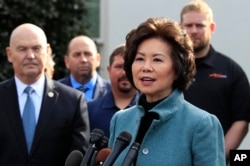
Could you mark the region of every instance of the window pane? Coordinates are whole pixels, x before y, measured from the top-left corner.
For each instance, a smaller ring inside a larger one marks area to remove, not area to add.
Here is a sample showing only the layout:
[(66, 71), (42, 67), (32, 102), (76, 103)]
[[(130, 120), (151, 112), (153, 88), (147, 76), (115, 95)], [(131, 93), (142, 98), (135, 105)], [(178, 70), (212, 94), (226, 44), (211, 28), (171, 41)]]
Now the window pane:
[(89, 32), (89, 34), (91, 37), (98, 38), (100, 37), (100, 0), (85, 0), (85, 2), (87, 10), (87, 18), (85, 18), (90, 25)]

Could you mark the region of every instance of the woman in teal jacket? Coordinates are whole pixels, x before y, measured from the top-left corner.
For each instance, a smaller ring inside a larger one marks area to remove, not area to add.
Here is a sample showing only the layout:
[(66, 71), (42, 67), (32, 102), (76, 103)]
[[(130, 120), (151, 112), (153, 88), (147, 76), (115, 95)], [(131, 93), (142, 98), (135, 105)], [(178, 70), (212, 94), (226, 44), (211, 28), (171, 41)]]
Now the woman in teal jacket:
[(186, 101), (183, 96), (183, 92), (190, 84), (194, 75), (195, 71), (194, 57), (192, 49), (192, 43), (190, 39), (175, 21), (164, 18), (150, 18), (131, 31), (126, 37), (125, 70), (128, 78), (133, 85), (142, 93), (136, 105), (128, 109), (117, 112), (111, 120), (109, 146), (112, 150), (117, 138), (121, 132), (126, 131), (132, 135), (132, 140), (128, 146), (124, 149), (114, 162), (114, 165), (121, 166), (124, 161), (128, 161), (126, 156), (129, 151), (132, 144), (136, 142), (140, 144), (137, 156), (130, 165), (143, 166), (163, 165), (170, 166), (225, 166), (225, 160), (223, 131), (218, 119), (214, 116), (194, 106)]

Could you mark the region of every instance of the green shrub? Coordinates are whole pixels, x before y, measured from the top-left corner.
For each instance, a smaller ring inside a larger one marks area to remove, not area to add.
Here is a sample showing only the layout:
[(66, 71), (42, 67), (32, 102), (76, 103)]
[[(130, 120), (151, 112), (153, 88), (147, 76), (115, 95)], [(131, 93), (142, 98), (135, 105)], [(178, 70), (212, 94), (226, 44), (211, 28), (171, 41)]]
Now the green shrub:
[(27, 23), (27, 22), (35, 24), (41, 27), (45, 32), (47, 36), (49, 42), (55, 55), (54, 59), (56, 63), (55, 69), (55, 73), (54, 78), (57, 79), (64, 77), (67, 72), (65, 68), (64, 62), (63, 58), (66, 52), (67, 45), (70, 39), (77, 35), (83, 34), (88, 35), (86, 34), (87, 30), (90, 26), (87, 20), (85, 19), (88, 13), (83, 0), (17, 0), (0, 0), (0, 51), (0, 81), (4, 80), (13, 76), (12, 66), (7, 60), (6, 56), (5, 49), (9, 44), (9, 37), (12, 30), (17, 26), (23, 23)]

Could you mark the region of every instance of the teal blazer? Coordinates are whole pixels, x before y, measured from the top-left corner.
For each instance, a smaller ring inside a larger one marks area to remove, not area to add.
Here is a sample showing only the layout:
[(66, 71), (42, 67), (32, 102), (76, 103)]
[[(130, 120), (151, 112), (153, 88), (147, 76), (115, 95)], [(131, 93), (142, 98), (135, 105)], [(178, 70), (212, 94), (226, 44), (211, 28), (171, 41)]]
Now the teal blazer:
[[(222, 166), (226, 165), (224, 147), (224, 134), (220, 123), (215, 116), (198, 108), (184, 100), (183, 93), (178, 90), (174, 90), (171, 95), (162, 101), (152, 109), (149, 112), (155, 112), (159, 115), (160, 119), (154, 119), (145, 136), (142, 142), (136, 162), (136, 166), (150, 166), (155, 165), (164, 166), (162, 165), (171, 166)], [(139, 127), (141, 118), (145, 112), (142, 106), (138, 105), (138, 101), (136, 105), (125, 110), (119, 111), (114, 115), (111, 121), (110, 132), (109, 147), (112, 148), (119, 134), (123, 131), (129, 132), (132, 136), (132, 140), (129, 145), (122, 152), (117, 159), (114, 165), (121, 166), (124, 159), (131, 145), (135, 140)]]

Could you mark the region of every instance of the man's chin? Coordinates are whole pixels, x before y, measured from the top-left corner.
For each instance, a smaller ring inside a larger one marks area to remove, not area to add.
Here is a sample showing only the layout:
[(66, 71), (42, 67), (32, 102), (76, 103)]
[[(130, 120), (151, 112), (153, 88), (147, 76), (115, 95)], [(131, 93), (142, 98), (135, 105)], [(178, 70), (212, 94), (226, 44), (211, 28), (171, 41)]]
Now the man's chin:
[(123, 86), (121, 87), (120, 85), (119, 90), (124, 93), (129, 93), (132, 89), (132, 87), (130, 86)]
[(90, 74), (87, 72), (80, 72), (79, 76), (80, 75), (82, 77), (90, 77)]
[(27, 71), (29, 72), (25, 72), (24, 75), (27, 77), (31, 78), (35, 78), (43, 74), (41, 72), (33, 71)]
[(204, 51), (205, 46), (199, 46), (195, 47), (194, 45), (194, 53), (198, 53), (202, 51), (203, 49)]

